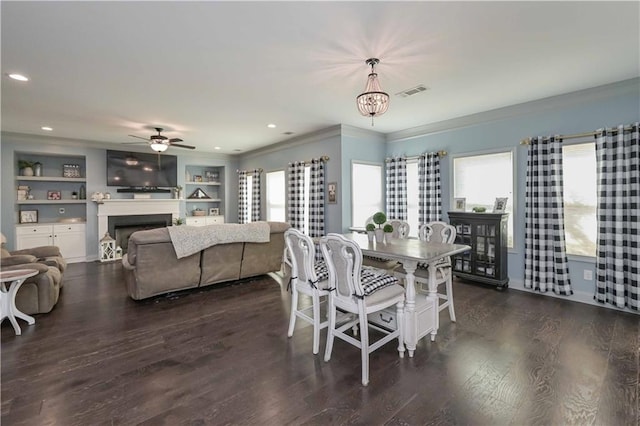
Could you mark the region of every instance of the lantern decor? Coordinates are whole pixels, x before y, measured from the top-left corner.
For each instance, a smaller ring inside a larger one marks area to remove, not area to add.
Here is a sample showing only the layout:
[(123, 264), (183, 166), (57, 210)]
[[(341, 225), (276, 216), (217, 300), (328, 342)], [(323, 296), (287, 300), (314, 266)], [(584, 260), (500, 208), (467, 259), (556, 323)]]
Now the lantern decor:
[(116, 246), (115, 244), (116, 242), (107, 231), (104, 236), (100, 241), (100, 261), (103, 262), (111, 261), (116, 259)]
[(119, 246), (117, 246), (115, 250), (115, 259), (122, 259), (123, 255), (123, 249)]

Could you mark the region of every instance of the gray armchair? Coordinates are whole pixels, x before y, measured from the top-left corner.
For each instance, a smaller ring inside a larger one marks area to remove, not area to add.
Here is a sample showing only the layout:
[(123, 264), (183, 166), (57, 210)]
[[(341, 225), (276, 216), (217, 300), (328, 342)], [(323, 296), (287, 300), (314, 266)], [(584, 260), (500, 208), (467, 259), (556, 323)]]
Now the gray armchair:
[(2, 246), (0, 249), (0, 267), (4, 268), (19, 264), (30, 263), (36, 261), (43, 264), (56, 267), (61, 273), (65, 273), (67, 263), (57, 246), (43, 246), (27, 249), (12, 251), (10, 252), (3, 247), (6, 242), (6, 237), (0, 233), (0, 239)]

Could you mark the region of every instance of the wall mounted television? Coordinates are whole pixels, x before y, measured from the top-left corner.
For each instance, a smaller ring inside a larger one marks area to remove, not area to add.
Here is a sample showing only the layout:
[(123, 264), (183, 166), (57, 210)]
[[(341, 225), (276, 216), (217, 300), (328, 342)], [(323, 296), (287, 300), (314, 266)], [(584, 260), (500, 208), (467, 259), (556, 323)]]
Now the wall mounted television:
[(177, 187), (177, 156), (161, 154), (158, 159), (158, 154), (121, 151), (107, 150), (106, 155), (107, 177), (107, 186), (113, 186), (135, 188), (141, 190), (151, 190), (159, 188)]

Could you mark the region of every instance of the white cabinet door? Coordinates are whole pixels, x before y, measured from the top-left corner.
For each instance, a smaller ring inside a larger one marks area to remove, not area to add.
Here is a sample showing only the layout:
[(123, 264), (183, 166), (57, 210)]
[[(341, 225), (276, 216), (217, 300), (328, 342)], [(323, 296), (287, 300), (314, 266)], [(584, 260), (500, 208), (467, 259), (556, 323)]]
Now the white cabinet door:
[(20, 226), (16, 227), (16, 249), (19, 250), (43, 246), (53, 245), (53, 231), (51, 225), (34, 225), (32, 226)]
[(71, 224), (67, 225), (53, 225), (54, 242), (60, 249), (61, 253), (66, 260), (71, 263), (86, 260), (86, 228), (84, 224)]
[(196, 217), (187, 217), (186, 220), (186, 225), (193, 226), (204, 226), (206, 223), (206, 217), (204, 216), (198, 216)]
[(207, 216), (206, 219), (206, 223), (207, 225), (216, 224), (220, 224), (224, 223), (224, 216), (220, 216)]

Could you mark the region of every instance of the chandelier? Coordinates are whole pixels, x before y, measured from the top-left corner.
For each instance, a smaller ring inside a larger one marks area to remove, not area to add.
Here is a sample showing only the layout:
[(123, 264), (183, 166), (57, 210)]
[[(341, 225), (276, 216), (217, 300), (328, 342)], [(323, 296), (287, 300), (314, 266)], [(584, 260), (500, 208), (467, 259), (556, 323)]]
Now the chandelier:
[(385, 92), (383, 92), (377, 77), (378, 76), (374, 68), (380, 61), (376, 58), (371, 58), (366, 60), (366, 64), (371, 66), (371, 72), (369, 73), (365, 91), (357, 97), (357, 106), (360, 113), (364, 116), (370, 116), (373, 124), (373, 118), (382, 115), (387, 111), (389, 104), (389, 95)]

